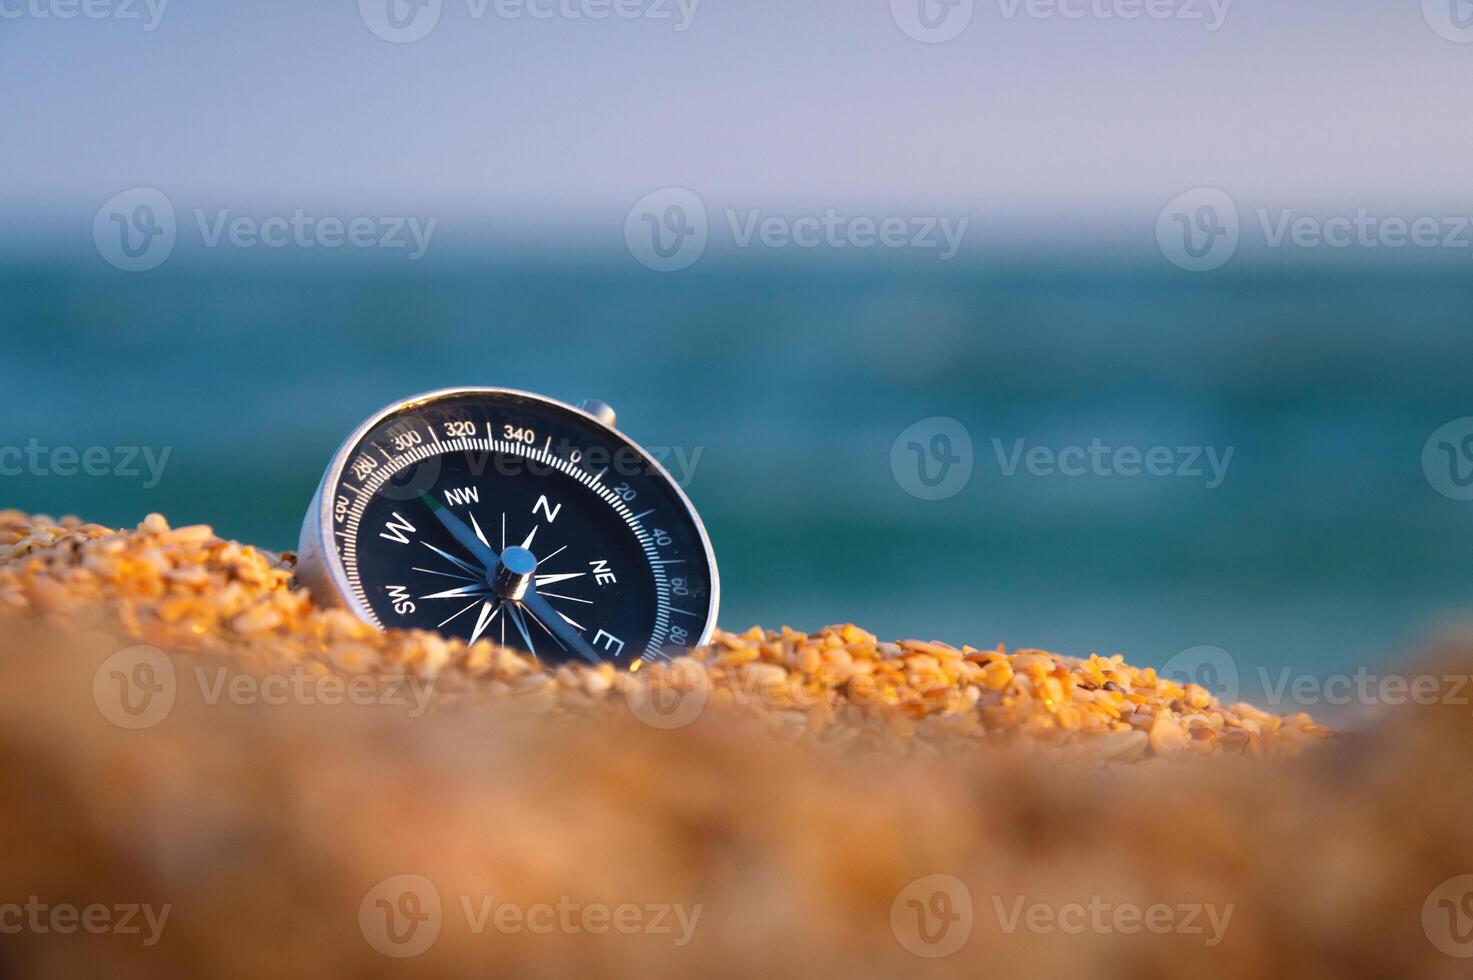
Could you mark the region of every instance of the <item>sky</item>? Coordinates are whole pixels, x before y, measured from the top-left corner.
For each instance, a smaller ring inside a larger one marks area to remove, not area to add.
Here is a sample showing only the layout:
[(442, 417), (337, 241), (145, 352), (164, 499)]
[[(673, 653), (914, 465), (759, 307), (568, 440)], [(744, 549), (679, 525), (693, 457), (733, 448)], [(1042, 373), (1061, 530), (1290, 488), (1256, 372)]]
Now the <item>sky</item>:
[[(694, 189), (712, 209), (898, 209), (971, 214), (985, 233), (1057, 241), (1150, 224), (1166, 202), (1191, 187), (1220, 187), (1249, 206), (1473, 210), (1466, 165), (1473, 147), (1462, 98), (1473, 78), (1473, 42), (1439, 0), (962, 0), (955, 10), (924, 0), (950, 39), (927, 44), (914, 0), (621, 0), (450, 0), (318, 0), (309, 4), (263, 0), (0, 0), (0, 206), (10, 218), (0, 238), (86, 226), (103, 201), (127, 187), (157, 187), (183, 208), (441, 214), (443, 237), (531, 239), (607, 232), (614, 241), (632, 203), (666, 185)], [(413, 30), (434, 24), (420, 40), (392, 41), (388, 3)], [(1146, 6), (1157, 15), (1120, 18)]]
[[(1429, 486), (1420, 453), (1435, 428), (1464, 415), (1473, 140), (1463, 103), (1473, 81), (1473, 0), (684, 0), (55, 0), (0, 0), (0, 367), (13, 437), (177, 445), (179, 462), (163, 492), (123, 498), (108, 484), (33, 483), (20, 500), (125, 522), (146, 507), (215, 522), (227, 534), (289, 546), (321, 459), (361, 415), (397, 395), (459, 383), (497, 383), (617, 403), (643, 439), (709, 447), (699, 499), (718, 530), (736, 620), (816, 622), (864, 613), (896, 635), (946, 621), (951, 639), (993, 636), (1082, 650), (1091, 638), (1161, 655), (1204, 642), (1266, 652), (1283, 643), (1325, 660), (1388, 648), (1393, 635), (1462, 600), (1461, 512)], [(980, 462), (995, 438), (1242, 446), (1241, 480), (1219, 498), (1174, 484), (1176, 510), (1162, 510), (1155, 485), (1004, 482), (997, 476), (934, 508), (902, 491), (891, 450), (911, 424), (946, 416), (973, 427)], [(1285, 242), (1264, 274), (1241, 257), (1287, 209), (1350, 216), (1362, 208), (1402, 222), (1386, 241), (1431, 214), (1434, 244), (1464, 216), (1436, 274), (1300, 269), (1344, 252)], [(731, 247), (753, 214), (787, 217), (786, 236), (833, 209), (847, 216), (850, 242), (885, 219), (968, 221), (962, 255), (948, 266), (937, 249), (867, 252), (754, 247), (730, 265), (702, 255)], [(257, 238), (299, 210), (318, 223), (364, 217), (377, 232), (419, 220), (431, 257), (418, 265), (408, 249), (209, 247), (210, 235), (238, 217)], [(945, 592), (911, 581), (900, 555), (929, 544), (960, 563)], [(697, 197), (710, 227), (658, 229), (662, 251), (643, 222)], [(772, 471), (797, 475), (787, 511), (750, 490)], [(985, 248), (1037, 247), (1056, 264), (994, 263)], [(1143, 276), (1062, 259), (1134, 256)], [(56, 364), (91, 382), (54, 399)], [(805, 556), (772, 570), (768, 540)], [(270, 448), (266, 473), (236, 443)], [(1014, 575), (1007, 554), (1028, 559), (1033, 577)], [(855, 556), (836, 571), (825, 549)]]

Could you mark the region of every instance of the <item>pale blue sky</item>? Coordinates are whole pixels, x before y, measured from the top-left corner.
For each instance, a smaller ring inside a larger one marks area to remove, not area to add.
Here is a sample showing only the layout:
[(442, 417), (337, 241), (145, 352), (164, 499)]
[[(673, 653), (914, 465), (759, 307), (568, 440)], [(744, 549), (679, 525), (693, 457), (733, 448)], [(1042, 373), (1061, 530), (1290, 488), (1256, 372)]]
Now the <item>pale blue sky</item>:
[(630, 204), (656, 187), (694, 188), (713, 207), (927, 208), (974, 214), (990, 229), (1048, 238), (1152, 220), (1165, 202), (1187, 188), (1219, 185), (1253, 206), (1473, 209), (1467, 170), (1473, 139), (1464, 104), (1473, 79), (1473, 44), (1455, 44), (1432, 31), (1418, 0), (1235, 0), (1215, 34), (1198, 21), (1007, 18), (1001, 0), (979, 0), (968, 29), (946, 44), (920, 44), (898, 28), (887, 0), (701, 0), (688, 31), (676, 32), (668, 22), (473, 19), (466, 0), (445, 0), (437, 28), (415, 44), (390, 44), (370, 32), (354, 0), (303, 3), (170, 0), (155, 31), (141, 21), (37, 18), (30, 8), (67, 0), (0, 0), (0, 10), (23, 15), (0, 20), (0, 201), (14, 229), (90, 216), (112, 193), (133, 186), (159, 187), (183, 207), (358, 209), (462, 216), (461, 234), (616, 233)]

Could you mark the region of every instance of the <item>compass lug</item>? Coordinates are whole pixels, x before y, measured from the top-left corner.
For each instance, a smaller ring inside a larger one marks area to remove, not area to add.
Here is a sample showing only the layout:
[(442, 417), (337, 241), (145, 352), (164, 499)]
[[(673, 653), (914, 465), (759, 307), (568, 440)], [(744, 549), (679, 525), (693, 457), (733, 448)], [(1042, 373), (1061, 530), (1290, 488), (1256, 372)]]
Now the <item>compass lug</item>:
[(578, 407), (583, 411), (591, 415), (610, 428), (616, 428), (617, 415), (614, 409), (605, 402), (594, 399), (589, 399), (581, 402)]

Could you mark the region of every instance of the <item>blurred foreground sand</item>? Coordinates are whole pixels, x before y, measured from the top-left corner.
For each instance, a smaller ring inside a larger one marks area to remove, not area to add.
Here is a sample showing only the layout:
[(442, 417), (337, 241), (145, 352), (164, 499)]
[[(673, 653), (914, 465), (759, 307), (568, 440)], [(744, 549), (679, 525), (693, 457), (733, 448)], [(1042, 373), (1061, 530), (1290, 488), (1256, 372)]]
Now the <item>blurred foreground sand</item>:
[[(422, 715), (380, 707), (208, 703), (197, 685), (181, 682), (170, 716), (150, 729), (124, 730), (103, 716), (93, 698), (94, 671), (118, 644), (101, 636), (61, 649), (19, 627), (0, 640), (0, 840), (0, 900), (172, 905), (160, 941), (146, 949), (139, 936), (22, 934), (0, 938), (0, 973), (21, 976), (603, 976), (639, 974), (770, 976), (1378, 977), (1467, 976), (1469, 961), (1447, 957), (1431, 944), (1423, 904), (1441, 881), (1473, 870), (1473, 792), (1467, 707), (1402, 710), (1354, 741), (1333, 740), (1291, 761), (1213, 759), (1080, 771), (1017, 749), (897, 761), (786, 747), (766, 737), (739, 733), (713, 715), (678, 731), (659, 731), (626, 716), (595, 723), (449, 707)], [(688, 945), (669, 934), (473, 931), (460, 899), (518, 903), (680, 903), (703, 907)], [(1220, 943), (1209, 948), (1206, 935), (1003, 930), (1018, 898), (1057, 907), (1099, 898), (1106, 903), (1234, 906)], [(362, 901), (381, 880), (406, 873), (428, 878), (442, 901), (438, 940), (414, 959), (387, 958), (369, 944), (377, 912), (360, 917)], [(918, 958), (906, 906), (896, 931), (891, 906), (913, 880), (940, 872), (960, 880), (974, 907), (962, 948), (944, 959)], [(1473, 660), (1464, 650), (1445, 663), (1466, 673)]]
[[(404, 694), (402, 704), (325, 704), (297, 694), (273, 705), (259, 673), (237, 673), (222, 653), (118, 653), (138, 639), (116, 623), (53, 614), (0, 621), (0, 976), (580, 976), (1467, 977), (1473, 956), (1473, 885), (1443, 884), (1473, 870), (1473, 718), (1466, 703), (1390, 710), (1364, 734), (1315, 739), (1294, 757), (1180, 754), (1123, 766), (1020, 740), (997, 748), (974, 742), (902, 757), (779, 739), (750, 720), (714, 710), (670, 730), (646, 724), (623, 698), (606, 699), (599, 711), (549, 713), (534, 702)], [(142, 934), (8, 927), (4, 906), (34, 897), (49, 907), (143, 903), (170, 911), (153, 944)], [(152, 684), (172, 679), (165, 712), (131, 714), (107, 693), (120, 664)], [(1447, 646), (1418, 664), (1432, 674), (1466, 677), (1473, 669), (1473, 647)], [(609, 925), (628, 910), (628, 933)], [(1140, 921), (1161, 913), (1157, 932)]]

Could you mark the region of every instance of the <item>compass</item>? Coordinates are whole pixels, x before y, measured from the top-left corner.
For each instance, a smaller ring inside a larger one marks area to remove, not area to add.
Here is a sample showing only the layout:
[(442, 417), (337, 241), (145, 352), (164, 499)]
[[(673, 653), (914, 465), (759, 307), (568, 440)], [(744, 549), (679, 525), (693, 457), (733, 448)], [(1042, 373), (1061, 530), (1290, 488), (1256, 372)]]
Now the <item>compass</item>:
[(500, 388), (456, 388), (419, 395), (383, 409), (359, 426), (333, 457), (304, 520), (299, 551), (298, 576), (321, 602), (340, 605), (378, 628), (422, 628), (474, 643), (484, 638), (531, 653), (547, 665), (571, 660), (633, 667), (640, 662), (672, 658), (707, 641), (715, 625), (719, 594), (718, 572), (705, 527), (683, 491), (651, 454), (615, 429), (615, 412), (602, 402), (589, 401), (576, 408), (543, 396)]

